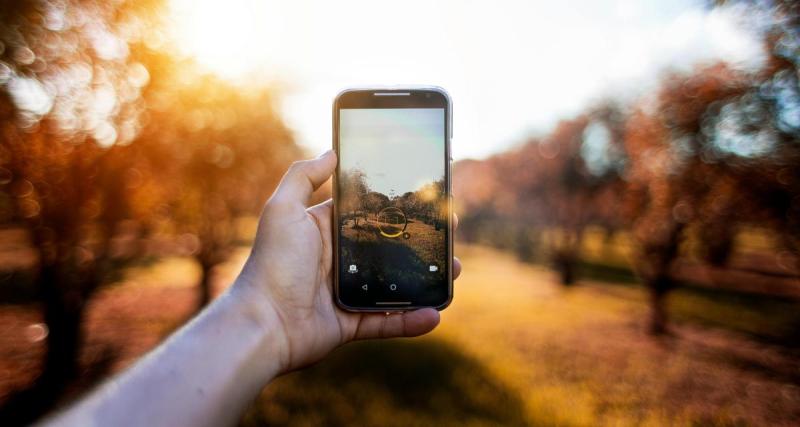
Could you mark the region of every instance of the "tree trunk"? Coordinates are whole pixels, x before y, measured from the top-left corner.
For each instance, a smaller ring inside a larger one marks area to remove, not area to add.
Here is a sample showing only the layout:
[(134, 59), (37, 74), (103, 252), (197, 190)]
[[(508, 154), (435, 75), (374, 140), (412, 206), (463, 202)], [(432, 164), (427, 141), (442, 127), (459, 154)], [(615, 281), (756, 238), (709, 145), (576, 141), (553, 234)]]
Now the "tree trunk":
[(558, 251), (555, 255), (554, 263), (560, 279), (560, 283), (565, 286), (570, 286), (574, 284), (575, 280), (575, 274), (574, 270), (575, 264), (575, 255), (568, 249), (563, 249)]
[(580, 253), (580, 249), (582, 238), (582, 229), (578, 228), (577, 230), (574, 229), (565, 233), (559, 245), (555, 250), (553, 257), (554, 266), (559, 274), (561, 284), (565, 286), (570, 286), (574, 284), (576, 280), (576, 271)]
[(42, 378), (51, 378), (55, 381), (59, 382), (73, 379), (77, 373), (78, 361), (78, 352), (82, 337), (80, 332), (84, 309), (84, 303), (77, 290), (63, 290), (64, 284), (58, 283), (45, 284), (46, 288), (43, 301), (44, 307), (44, 319), (48, 328), (47, 343), (47, 351)]
[(200, 259), (199, 262), (201, 266), (201, 274), (198, 292), (197, 312), (199, 311), (209, 303), (211, 299), (211, 271), (214, 264), (206, 260)]
[(677, 223), (672, 226), (666, 240), (660, 244), (654, 245), (647, 250), (651, 265), (651, 275), (646, 281), (650, 289), (651, 311), (649, 330), (651, 334), (659, 335), (668, 333), (667, 295), (675, 286), (670, 273), (672, 262), (678, 255), (681, 234), (684, 227), (683, 223)]
[(714, 266), (721, 267), (726, 265), (734, 249), (735, 227), (732, 226), (732, 218), (725, 216), (718, 216), (710, 219), (714, 220), (702, 224), (699, 228), (700, 238), (705, 250), (705, 260)]
[(46, 351), (41, 372), (31, 387), (14, 393), (8, 398), (0, 410), (0, 419), (4, 419), (4, 425), (28, 425), (52, 409), (56, 404), (68, 385), (77, 377), (79, 365), (79, 352), (82, 341), (81, 327), (85, 309), (84, 294), (71, 283), (64, 283), (65, 277), (61, 276), (58, 265), (43, 265), (38, 279), (45, 323), (48, 329), (46, 340)]
[(524, 228), (516, 233), (515, 242), (515, 252), (519, 260), (525, 262), (529, 262), (533, 259), (533, 255), (534, 251), (533, 245), (529, 238), (529, 235)]
[(673, 288), (671, 278), (663, 276), (656, 279), (654, 283), (650, 284), (651, 315), (650, 319), (649, 332), (654, 335), (663, 335), (668, 333), (668, 323), (667, 298), (669, 291)]

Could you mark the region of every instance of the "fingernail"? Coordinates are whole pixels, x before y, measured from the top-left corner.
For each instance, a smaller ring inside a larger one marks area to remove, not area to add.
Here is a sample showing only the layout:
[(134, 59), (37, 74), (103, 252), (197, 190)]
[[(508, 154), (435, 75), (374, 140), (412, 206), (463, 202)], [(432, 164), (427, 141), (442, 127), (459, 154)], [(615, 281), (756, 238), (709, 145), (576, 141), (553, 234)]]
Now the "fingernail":
[(328, 155), (334, 150), (331, 149), (329, 149), (320, 154), (317, 158), (322, 158)]

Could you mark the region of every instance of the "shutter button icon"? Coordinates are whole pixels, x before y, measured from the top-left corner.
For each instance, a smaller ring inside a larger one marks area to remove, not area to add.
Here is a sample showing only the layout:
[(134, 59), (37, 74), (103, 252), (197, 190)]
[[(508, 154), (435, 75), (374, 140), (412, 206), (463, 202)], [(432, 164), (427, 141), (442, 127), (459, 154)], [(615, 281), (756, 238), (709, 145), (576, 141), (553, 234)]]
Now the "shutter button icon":
[(353, 264), (354, 265), (349, 265), (348, 273), (353, 274), (358, 272), (357, 266)]

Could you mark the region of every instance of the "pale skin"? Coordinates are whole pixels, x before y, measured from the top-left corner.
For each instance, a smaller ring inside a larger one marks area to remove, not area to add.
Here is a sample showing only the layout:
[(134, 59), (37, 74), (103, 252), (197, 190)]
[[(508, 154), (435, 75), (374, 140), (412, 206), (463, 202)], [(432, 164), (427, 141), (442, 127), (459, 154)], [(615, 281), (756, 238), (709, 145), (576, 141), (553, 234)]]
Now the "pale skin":
[[(420, 336), (431, 331), (439, 324), (439, 312), (430, 308), (395, 314), (346, 312), (337, 307), (332, 298), (332, 201), (307, 208), (312, 192), (330, 178), (336, 165), (336, 155), (330, 151), (314, 159), (293, 164), (264, 208), (252, 251), (243, 269), (231, 287), (193, 320), (130, 369), (114, 377), (73, 406), (45, 421), (45, 425), (116, 426), (214, 426), (234, 424), (262, 388), (278, 376), (320, 360), (336, 348), (353, 340), (364, 339)], [(452, 274), (457, 278), (462, 268), (456, 258)]]

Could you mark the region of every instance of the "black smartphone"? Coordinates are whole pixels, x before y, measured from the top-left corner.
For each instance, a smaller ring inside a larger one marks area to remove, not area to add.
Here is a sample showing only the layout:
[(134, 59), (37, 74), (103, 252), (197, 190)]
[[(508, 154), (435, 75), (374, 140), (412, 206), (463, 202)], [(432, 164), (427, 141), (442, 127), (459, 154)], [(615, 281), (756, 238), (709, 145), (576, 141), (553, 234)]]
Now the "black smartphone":
[(452, 226), (450, 145), (452, 132), (451, 99), (443, 89), (435, 87), (352, 89), (341, 92), (335, 99), (333, 109), (333, 145), (339, 159), (334, 179), (334, 292), (338, 306), (351, 311), (403, 311), (424, 307), (445, 308), (452, 299)]

